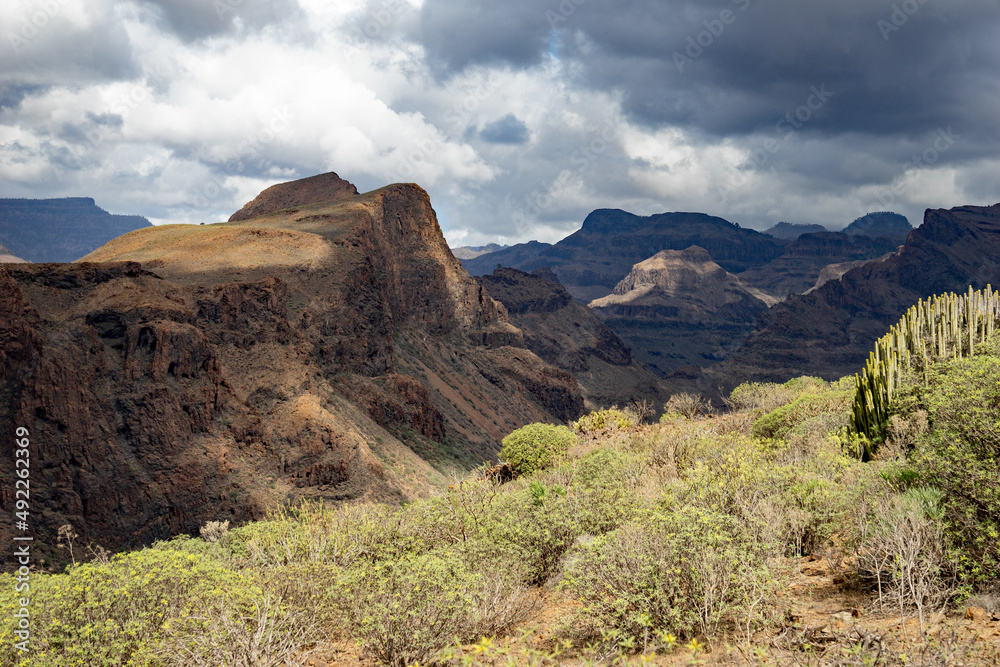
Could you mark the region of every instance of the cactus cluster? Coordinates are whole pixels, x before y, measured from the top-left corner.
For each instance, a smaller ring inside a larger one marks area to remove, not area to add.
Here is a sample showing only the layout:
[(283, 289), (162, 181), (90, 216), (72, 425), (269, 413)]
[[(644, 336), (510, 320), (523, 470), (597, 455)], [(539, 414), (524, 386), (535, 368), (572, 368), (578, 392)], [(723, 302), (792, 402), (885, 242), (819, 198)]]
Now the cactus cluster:
[(969, 291), (961, 296), (951, 293), (923, 299), (913, 306), (887, 334), (877, 341), (863, 371), (856, 376), (857, 389), (851, 421), (851, 431), (872, 441), (884, 440), (890, 402), (898, 389), (903, 372), (913, 368), (925, 369), (936, 360), (973, 356), (976, 345), (991, 337), (1000, 314), (1000, 292), (994, 292), (990, 286), (977, 291), (970, 286)]

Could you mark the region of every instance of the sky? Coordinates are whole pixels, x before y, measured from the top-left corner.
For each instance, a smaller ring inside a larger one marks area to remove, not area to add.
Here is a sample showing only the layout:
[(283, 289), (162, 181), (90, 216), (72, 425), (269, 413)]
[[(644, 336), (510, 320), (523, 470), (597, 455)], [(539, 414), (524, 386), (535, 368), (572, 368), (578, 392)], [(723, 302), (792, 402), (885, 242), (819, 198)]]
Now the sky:
[(558, 240), (578, 229), (589, 211), (617, 207), (642, 215), (671, 211), (700, 211), (758, 230), (783, 221), (840, 228), (869, 211), (894, 210), (919, 226), (925, 209), (1000, 203), (1000, 0), (129, 0), (5, 0), (0, 6), (0, 197), (90, 196), (111, 213), (143, 214), (156, 224), (222, 221), (271, 184), (333, 170), (365, 192), (393, 182), (416, 182), (428, 191), (446, 237), (452, 246)]

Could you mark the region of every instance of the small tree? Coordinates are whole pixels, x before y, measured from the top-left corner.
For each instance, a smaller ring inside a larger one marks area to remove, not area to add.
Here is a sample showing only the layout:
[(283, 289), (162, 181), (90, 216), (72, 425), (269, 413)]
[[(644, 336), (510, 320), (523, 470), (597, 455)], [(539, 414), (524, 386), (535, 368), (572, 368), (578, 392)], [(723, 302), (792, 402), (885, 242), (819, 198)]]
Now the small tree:
[(551, 466), (557, 457), (567, 451), (576, 441), (576, 435), (566, 426), (538, 423), (534, 423), (516, 430), (503, 439), (500, 458), (508, 463), (518, 475), (526, 475)]

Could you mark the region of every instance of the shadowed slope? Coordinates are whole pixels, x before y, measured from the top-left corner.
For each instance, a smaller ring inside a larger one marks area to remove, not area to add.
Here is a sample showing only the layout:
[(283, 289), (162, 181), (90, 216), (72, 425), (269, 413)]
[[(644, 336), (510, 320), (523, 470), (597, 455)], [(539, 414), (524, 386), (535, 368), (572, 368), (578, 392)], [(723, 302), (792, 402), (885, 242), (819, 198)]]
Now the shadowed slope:
[(806, 295), (794, 297), (773, 308), (761, 319), (758, 328), (740, 349), (713, 370), (713, 374), (734, 382), (752, 378), (779, 381), (806, 374), (832, 379), (856, 372), (861, 368), (874, 342), (888, 330), (913, 303), (930, 295), (1000, 284), (1000, 204), (989, 207), (968, 206), (926, 211), (923, 225), (910, 233), (906, 243), (896, 253), (849, 270), (838, 280), (832, 280)]
[[(526, 422), (575, 419), (584, 408), (580, 387), (569, 374), (548, 365), (524, 347), (522, 333), (508, 322), (506, 312), (461, 267), (446, 246), (426, 191), (404, 184), (320, 203), (300, 204), (242, 222), (147, 228), (117, 239), (87, 256), (87, 262), (64, 265), (5, 265), (0, 271), (0, 336), (3, 340), (1, 427), (27, 426), (40, 446), (33, 464), (39, 506), (50, 506), (37, 525), (39, 537), (50, 544), (59, 525), (71, 522), (82, 537), (115, 549), (198, 529), (207, 519), (247, 519), (273, 504), (310, 496), (338, 500), (363, 497), (396, 502), (427, 494), (452, 469), (471, 466), (498, 451), (500, 437)], [(10, 531), (10, 512), (4, 512), (0, 532)], [(9, 439), (0, 455), (12, 454)]]

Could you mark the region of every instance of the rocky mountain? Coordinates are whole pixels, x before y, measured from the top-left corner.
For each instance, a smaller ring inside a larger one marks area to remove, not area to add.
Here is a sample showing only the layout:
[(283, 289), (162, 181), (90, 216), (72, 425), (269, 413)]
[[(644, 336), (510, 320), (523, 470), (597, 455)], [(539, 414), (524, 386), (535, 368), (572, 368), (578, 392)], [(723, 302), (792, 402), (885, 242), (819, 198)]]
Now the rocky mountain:
[(337, 200), (356, 196), (358, 192), (356, 187), (333, 172), (328, 172), (286, 183), (280, 183), (266, 189), (229, 218), (229, 222), (248, 220), (263, 215), (294, 207)]
[(845, 234), (866, 236), (874, 238), (885, 237), (899, 244), (904, 243), (913, 228), (906, 217), (892, 212), (873, 212), (858, 218), (842, 230)]
[(0, 245), (0, 263), (23, 263), (27, 261), (13, 255), (5, 246)]
[(589, 410), (616, 405), (624, 407), (634, 401), (647, 400), (658, 409), (673, 393), (665, 383), (640, 365), (634, 358), (628, 346), (589, 309), (575, 301), (549, 269), (543, 268), (530, 274), (511, 268), (501, 268), (478, 278), (490, 295), (506, 307), (511, 321), (523, 332), (527, 347), (545, 361), (573, 375), (583, 388)]
[(789, 294), (802, 294), (815, 286), (824, 268), (829, 265), (868, 261), (882, 256), (897, 249), (895, 242), (887, 238), (878, 238), (842, 233), (823, 232), (804, 234), (786, 245), (781, 255), (763, 266), (752, 268), (738, 275), (743, 283), (756, 288), (778, 299), (782, 299)]
[(76, 260), (114, 238), (131, 231), (150, 226), (150, 222), (144, 217), (129, 215), (113, 215), (98, 207), (92, 198), (76, 197), (59, 199), (0, 199), (0, 242), (14, 255), (30, 262), (68, 262)]
[(635, 264), (662, 250), (683, 250), (693, 245), (704, 248), (718, 264), (728, 271), (735, 273), (763, 265), (782, 254), (782, 243), (771, 237), (749, 229), (744, 229), (723, 219), (699, 213), (666, 213), (643, 217), (619, 210), (599, 209), (588, 215), (581, 229), (553, 245), (535, 242), (515, 245), (503, 251), (487, 254), (462, 263), (472, 275), (484, 275), (493, 271), (497, 264), (530, 272), (545, 266), (549, 266), (573, 297), (584, 302), (609, 295)]
[(930, 295), (1000, 284), (1000, 204), (989, 207), (967, 206), (946, 210), (927, 210), (922, 226), (910, 233), (905, 245), (887, 258), (869, 262), (848, 271), (838, 280), (832, 280), (806, 295), (793, 297), (762, 315), (757, 329), (733, 355), (712, 370), (721, 381), (752, 379), (779, 381), (806, 374), (832, 379), (857, 372), (865, 361), (874, 341), (885, 333), (914, 302)]
[(505, 245), (501, 245), (494, 243), (483, 246), (463, 246), (452, 248), (452, 252), (455, 257), (460, 260), (466, 260), (473, 259), (482, 255), (502, 251), (510, 246)]
[[(25, 264), (0, 266), (0, 429), (29, 428), (32, 445), (32, 506), (47, 509), (34, 519), (40, 546), (51, 548), (58, 525), (72, 523), (84, 544), (91, 540), (112, 550), (194, 530), (210, 519), (246, 520), (276, 503), (302, 498), (404, 500), (427, 494), (433, 485), (447, 483), (441, 471), (472, 464), (497, 452), (501, 437), (524, 422), (573, 420), (584, 408), (583, 391), (574, 378), (525, 349), (522, 333), (508, 321), (506, 310), (463, 270), (446, 246), (427, 194), (416, 185), (393, 185), (364, 194), (348, 195), (329, 174), (332, 199), (324, 202), (316, 180), (277, 186), (255, 201), (257, 217), (229, 224), (154, 226), (117, 238), (75, 264)], [(13, 498), (12, 469), (7, 469), (0, 499), (0, 534), (9, 535)], [(11, 459), (13, 439), (0, 442), (0, 455)]]
[(763, 232), (778, 239), (789, 240), (795, 240), (804, 234), (821, 233), (828, 231), (824, 226), (816, 224), (803, 224), (784, 222), (780, 222)]
[(637, 359), (664, 377), (684, 366), (707, 367), (723, 359), (747, 338), (760, 314), (767, 309), (767, 304), (737, 278), (715, 262), (704, 248), (693, 246), (681, 251), (665, 250), (637, 264), (609, 295), (591, 302), (589, 307), (631, 347)]

